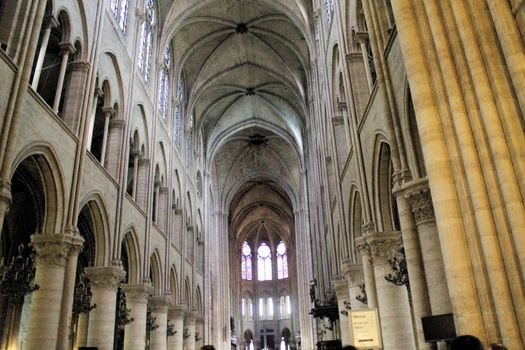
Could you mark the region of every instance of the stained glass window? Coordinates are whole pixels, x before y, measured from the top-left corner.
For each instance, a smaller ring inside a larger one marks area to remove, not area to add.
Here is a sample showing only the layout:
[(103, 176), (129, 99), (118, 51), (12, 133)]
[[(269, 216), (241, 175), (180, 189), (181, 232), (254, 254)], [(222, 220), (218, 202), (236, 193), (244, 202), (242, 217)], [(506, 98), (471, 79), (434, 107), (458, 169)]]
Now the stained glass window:
[(266, 314), (265, 299), (263, 298), (259, 298), (259, 319), (261, 320), (265, 320), (266, 318)]
[(159, 106), (159, 112), (164, 121), (168, 120), (167, 119), (168, 106), (170, 85), (169, 80), (169, 76), (171, 60), (171, 52), (169, 47), (166, 47), (165, 52), (164, 65), (161, 70), (159, 74), (160, 74), (159, 79), (159, 98), (158, 102)]
[(183, 82), (182, 78), (179, 78), (177, 88), (178, 93), (177, 104), (175, 110), (174, 132), (173, 135), (174, 142), (179, 152), (181, 151), (182, 139), (183, 112), (183, 99), (184, 93)]
[(252, 280), (252, 258), (251, 249), (247, 242), (244, 242), (242, 249), (241, 258), (241, 271), (242, 279), (247, 280)]
[(193, 114), (190, 114), (190, 118), (188, 122), (188, 129), (186, 143), (186, 166), (188, 169), (192, 167), (193, 155)]
[(145, 5), (145, 17), (142, 26), (141, 40), (140, 45), (138, 59), (138, 63), (139, 69), (143, 75), (145, 80), (149, 82), (151, 65), (152, 55), (152, 42), (153, 38), (152, 36), (153, 28), (155, 21), (154, 0), (146, 0)]
[(271, 251), (269, 246), (265, 243), (261, 243), (257, 251), (258, 255), (257, 260), (258, 258), (258, 267), (257, 265), (258, 279), (259, 281), (272, 280), (272, 272), (271, 255)]
[(271, 298), (267, 298), (267, 319), (269, 319), (269, 320), (273, 319), (274, 313), (273, 298), (269, 297)]
[(278, 279), (281, 279), (288, 278), (288, 270), (287, 257), (287, 253), (285, 244), (282, 241), (278, 244), (277, 249), (277, 265)]
[(280, 317), (281, 319), (285, 319), (290, 318), (291, 314), (291, 306), (290, 297), (289, 295), (287, 296), (281, 296), (279, 300), (279, 305)]
[(126, 32), (127, 22), (128, 11), (129, 1), (127, 0), (111, 0), (110, 6), (112, 13), (114, 17), (117, 21), (119, 29), (124, 33)]
[(332, 23), (331, 22), (333, 18), (334, 4), (334, 0), (325, 0), (325, 9), (326, 19), (328, 23)]

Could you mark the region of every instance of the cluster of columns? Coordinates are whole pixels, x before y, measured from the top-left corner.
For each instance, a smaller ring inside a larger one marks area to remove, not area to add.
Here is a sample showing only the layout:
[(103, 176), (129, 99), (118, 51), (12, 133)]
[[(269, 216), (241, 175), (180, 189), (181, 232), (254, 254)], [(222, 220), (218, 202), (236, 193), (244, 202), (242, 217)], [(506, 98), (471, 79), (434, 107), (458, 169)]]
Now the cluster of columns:
[[(368, 232), (355, 239), (356, 250), (362, 260), (357, 265), (347, 260), (343, 264), (344, 279), (334, 281), (333, 286), (337, 296), (340, 315), (341, 339), (344, 345), (353, 343), (345, 309), (378, 308), (384, 349), (432, 349), (432, 345), (425, 342), (422, 328), (421, 317), (451, 313), (452, 309), (445, 276), (445, 272), (430, 191), (425, 181), (413, 181), (398, 189), (396, 193), (402, 232)], [(385, 277), (392, 272), (391, 260), (395, 257), (406, 259), (409, 278), (409, 286), (398, 286), (387, 281)], [(442, 348), (446, 345), (440, 343), (437, 348)], [(405, 256), (400, 252), (403, 246)]]
[(92, 267), (85, 268), (85, 275), (90, 280), (91, 292), (91, 304), (96, 306), (87, 313), (81, 313), (78, 317), (75, 337), (69, 330), (73, 330), (72, 321), (72, 312), (78, 254), (82, 250), (83, 239), (77, 232), (64, 234), (36, 234), (31, 237), (31, 243), (36, 252), (35, 261), (36, 270), (35, 283), (40, 288), (32, 294), (27, 324), (27, 333), (23, 345), (24, 349), (70, 349), (72, 345), (76, 349), (83, 346), (96, 347), (101, 350), (112, 350), (114, 346), (117, 302), (117, 291), (120, 286), (126, 297), (126, 307), (129, 311), (131, 322), (125, 325), (124, 336), (124, 349), (144, 350), (147, 340), (147, 312), (151, 311), (151, 318), (157, 326), (149, 331), (149, 345), (151, 350), (196, 350), (202, 343), (204, 328), (203, 321), (195, 312), (187, 310), (185, 305), (173, 305), (172, 298), (167, 296), (151, 296), (153, 289), (150, 284), (121, 284), (126, 272), (118, 266)]

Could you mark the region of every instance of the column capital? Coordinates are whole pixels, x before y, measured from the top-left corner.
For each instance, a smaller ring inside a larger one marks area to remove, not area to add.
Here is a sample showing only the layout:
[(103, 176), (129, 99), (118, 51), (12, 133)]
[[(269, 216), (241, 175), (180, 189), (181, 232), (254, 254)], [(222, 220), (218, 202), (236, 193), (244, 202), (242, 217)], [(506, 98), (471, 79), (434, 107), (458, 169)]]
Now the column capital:
[(190, 312), (186, 312), (184, 320), (185, 324), (194, 325), (199, 317), (194, 311), (188, 311)]
[(160, 313), (167, 313), (168, 309), (171, 304), (171, 299), (170, 297), (162, 296), (154, 296), (149, 298), (148, 302), (148, 306), (150, 307), (151, 312)]
[(338, 300), (340, 301), (349, 299), (349, 288), (348, 290), (349, 285), (345, 279), (337, 279), (332, 281), (332, 286)]
[(141, 158), (140, 160), (139, 158), (138, 164), (139, 162), (139, 166), (149, 166), (151, 161), (150, 160), (149, 158)]
[(159, 189), (159, 193), (162, 194), (168, 194), (169, 192), (169, 188), (165, 186), (161, 186)]
[(91, 267), (85, 268), (85, 272), (86, 276), (90, 280), (92, 288), (97, 289), (112, 290), (116, 291), (120, 283), (125, 277), (126, 273), (122, 268), (109, 266), (107, 267)]
[(370, 256), (370, 248), (369, 244), (368, 244), (365, 239), (364, 236), (362, 236), (355, 238), (354, 243), (356, 252), (362, 256)]
[(127, 301), (134, 303), (147, 304), (149, 296), (153, 293), (153, 287), (149, 284), (125, 284), (121, 286), (121, 290), (125, 293)]
[(435, 215), (432, 200), (431, 193), (429, 188), (423, 188), (410, 192), (406, 193), (405, 196), (411, 208), (415, 223), (418, 225), (428, 222), (431, 222), (435, 220)]
[(60, 25), (59, 21), (57, 19), (54, 15), (47, 15), (46, 17), (45, 15), (43, 22), (43, 26), (47, 28), (54, 28)]
[(101, 109), (105, 116), (111, 118), (114, 116), (115, 116), (115, 109), (111, 106), (104, 106), (106, 107), (102, 107)]
[(71, 249), (80, 249), (83, 245), (84, 240), (80, 235), (62, 234), (33, 234), (31, 237), (31, 245), (35, 250), (37, 254), (35, 260), (37, 265), (55, 265), (64, 266), (66, 265), (68, 256)]
[(377, 233), (370, 235), (366, 238), (369, 243), (371, 252), (371, 258), (373, 266), (387, 264), (389, 259), (396, 255), (398, 251), (402, 244), (400, 234), (396, 232), (392, 233)]
[(362, 62), (363, 60), (363, 56), (361, 52), (351, 52), (351, 53), (345, 55), (346, 60), (352, 63), (353, 62)]
[(342, 267), (344, 276), (350, 287), (354, 287), (364, 282), (363, 267), (361, 264), (355, 264), (348, 261), (343, 261)]
[(177, 304), (169, 307), (168, 312), (168, 318), (172, 320), (179, 319), (183, 319), (187, 309), (185, 305), (183, 304)]
[(69, 42), (60, 42), (58, 45), (61, 51), (62, 55), (68, 54), (74, 54), (76, 51), (75, 47)]
[(88, 72), (88, 71), (90, 67), (91, 66), (89, 62), (79, 61), (70, 62), (68, 68), (72, 71), (84, 72)]

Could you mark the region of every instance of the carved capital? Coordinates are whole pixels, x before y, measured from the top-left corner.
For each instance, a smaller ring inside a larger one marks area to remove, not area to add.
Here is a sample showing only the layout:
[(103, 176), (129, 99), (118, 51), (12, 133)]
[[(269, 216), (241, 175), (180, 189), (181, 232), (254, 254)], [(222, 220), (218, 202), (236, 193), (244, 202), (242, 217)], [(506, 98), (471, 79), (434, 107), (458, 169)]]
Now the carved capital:
[(76, 51), (75, 47), (69, 42), (62, 42), (58, 44), (58, 45), (62, 53), (62, 55), (70, 54), (74, 54)]
[(418, 225), (427, 222), (434, 221), (435, 217), (431, 194), (428, 188), (409, 193), (406, 197), (409, 204), (411, 208), (415, 223)]
[(95, 290), (97, 289), (102, 290), (109, 290), (116, 291), (121, 282), (124, 278), (126, 274), (124, 270), (119, 267), (89, 267), (85, 269), (86, 277), (90, 280), (92, 288)]
[(156, 297), (151, 297), (148, 302), (148, 306), (149, 306), (152, 313), (167, 313), (168, 309), (171, 304), (171, 298), (164, 296), (154, 296)]
[(370, 249), (369, 245), (366, 241), (363, 236), (362, 236), (355, 238), (355, 248), (356, 252), (362, 256), (370, 256)]
[(347, 280), (343, 279), (332, 280), (332, 286), (334, 291), (335, 291), (337, 299), (340, 301), (349, 299), (349, 292)]
[(112, 129), (116, 128), (120, 129), (123, 129), (125, 125), (125, 121), (121, 119), (113, 119), (110, 121), (109, 128)]
[(114, 117), (115, 113), (115, 109), (113, 107), (109, 106), (105, 107), (100, 108), (105, 115), (105, 116), (110, 118)]
[(369, 242), (371, 250), (371, 258), (373, 266), (377, 265), (388, 264), (389, 259), (390, 259), (397, 254), (399, 249), (401, 246), (401, 237), (399, 234), (395, 234), (391, 235), (383, 233), (376, 233), (376, 234), (369, 236), (367, 240)]
[(139, 162), (139, 166), (149, 166), (151, 161), (150, 160), (149, 158), (141, 158), (140, 160), (139, 158), (138, 164)]
[(88, 62), (78, 61), (74, 61), (69, 64), (68, 69), (72, 71), (73, 72), (81, 72), (86, 73), (88, 72), (90, 67), (90, 63)]
[(37, 253), (35, 258), (36, 266), (45, 265), (54, 265), (65, 266), (67, 262), (67, 259), (71, 249), (81, 249), (84, 240), (80, 235), (58, 234), (33, 234), (31, 237), (31, 245)]
[(345, 278), (348, 283), (349, 287), (353, 287), (358, 285), (364, 282), (363, 270), (363, 266), (360, 264), (354, 264), (350, 262), (346, 261), (347, 262), (343, 262), (342, 268), (343, 270), (343, 274)]
[(351, 63), (358, 62), (362, 62), (363, 58), (362, 53), (360, 52), (354, 52), (347, 54), (345, 57), (347, 61)]
[(186, 313), (187, 309), (185, 305), (181, 304), (176, 304), (178, 305), (173, 305), (169, 307), (168, 314), (168, 318), (171, 320), (182, 320), (184, 317)]
[(185, 315), (184, 321), (185, 325), (195, 325), (196, 322), (199, 317), (195, 312), (191, 311), (189, 313), (188, 311)]
[(153, 293), (153, 287), (149, 284), (135, 284), (133, 285), (127, 284), (121, 286), (122, 291), (125, 293), (127, 302), (132, 303), (147, 304), (149, 296)]

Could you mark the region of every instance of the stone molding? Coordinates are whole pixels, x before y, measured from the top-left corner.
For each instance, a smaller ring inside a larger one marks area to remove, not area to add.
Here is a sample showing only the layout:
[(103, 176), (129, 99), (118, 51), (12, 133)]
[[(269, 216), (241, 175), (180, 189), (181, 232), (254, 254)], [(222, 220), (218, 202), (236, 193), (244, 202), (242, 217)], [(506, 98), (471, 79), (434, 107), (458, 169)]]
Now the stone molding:
[(58, 44), (58, 45), (61, 51), (62, 55), (66, 54), (74, 54), (76, 51), (75, 47), (69, 42), (62, 42)]
[(117, 128), (122, 129), (125, 125), (125, 120), (119, 119), (112, 119), (111, 121), (110, 119), (109, 127), (110, 129)]
[(148, 305), (152, 313), (167, 313), (168, 309), (171, 305), (171, 299), (170, 297), (162, 296), (154, 296), (149, 298)]
[(121, 285), (121, 290), (125, 293), (127, 301), (133, 303), (147, 304), (149, 296), (153, 293), (153, 287), (149, 284), (135, 284), (131, 285), (129, 284)]
[(70, 69), (72, 71), (85, 72), (87, 73), (88, 72), (91, 65), (89, 62), (81, 61), (75, 61), (70, 63), (69, 62), (68, 69)]
[(85, 269), (86, 278), (87, 276), (91, 283), (92, 288), (95, 289), (110, 291), (116, 291), (124, 277), (125, 277), (126, 273), (122, 268), (118, 267), (89, 267)]
[(366, 241), (364, 237), (365, 236), (362, 236), (358, 237), (354, 240), (356, 252), (362, 256), (370, 256), (370, 247)]
[(356, 62), (362, 62), (363, 60), (363, 56), (361, 52), (351, 52), (353, 53), (346, 54), (345, 59), (351, 63)]
[(411, 208), (414, 220), (417, 226), (424, 223), (435, 221), (435, 216), (430, 189), (426, 188), (424, 189), (420, 189), (406, 194), (406, 198)]
[(149, 166), (151, 162), (151, 160), (149, 158), (140, 158), (138, 162), (139, 166)]
[(71, 249), (80, 250), (82, 249), (84, 240), (80, 235), (64, 234), (33, 234), (31, 237), (31, 245), (37, 253), (35, 258), (36, 266), (45, 265), (52, 265), (65, 266)]
[(364, 283), (363, 266), (360, 264), (355, 264), (348, 261), (343, 261), (342, 268), (344, 276), (349, 286), (350, 287), (354, 287), (360, 284)]

